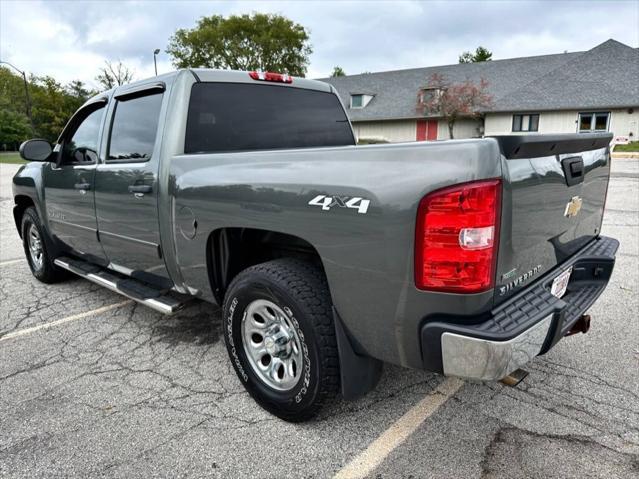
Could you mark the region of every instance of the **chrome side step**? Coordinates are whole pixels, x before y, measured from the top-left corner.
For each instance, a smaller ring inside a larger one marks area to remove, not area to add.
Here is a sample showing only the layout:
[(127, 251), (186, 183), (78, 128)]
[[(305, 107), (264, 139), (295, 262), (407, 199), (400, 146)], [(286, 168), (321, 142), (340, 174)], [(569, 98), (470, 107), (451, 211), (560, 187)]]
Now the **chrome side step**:
[(60, 267), (112, 291), (118, 293), (164, 314), (171, 314), (183, 308), (184, 306), (194, 298), (164, 289), (160, 289), (129, 277), (84, 261), (65, 257), (61, 257), (54, 260), (55, 264)]

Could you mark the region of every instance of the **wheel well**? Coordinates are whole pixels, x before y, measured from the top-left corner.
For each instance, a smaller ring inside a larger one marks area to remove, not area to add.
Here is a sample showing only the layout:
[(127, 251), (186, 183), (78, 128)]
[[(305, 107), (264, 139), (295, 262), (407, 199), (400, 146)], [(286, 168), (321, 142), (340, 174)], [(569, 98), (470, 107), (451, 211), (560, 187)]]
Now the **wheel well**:
[(14, 198), (15, 206), (13, 212), (15, 224), (20, 236), (22, 236), (21, 225), (24, 212), (28, 207), (35, 206), (34, 202), (29, 196), (23, 195), (18, 195)]
[(267, 230), (248, 228), (222, 228), (211, 233), (207, 243), (207, 269), (212, 290), (218, 304), (222, 304), (225, 292), (234, 277), (240, 272), (250, 266), (278, 258), (291, 257), (299, 258), (316, 263), (323, 270), (319, 254), (315, 248), (305, 240), (296, 236)]

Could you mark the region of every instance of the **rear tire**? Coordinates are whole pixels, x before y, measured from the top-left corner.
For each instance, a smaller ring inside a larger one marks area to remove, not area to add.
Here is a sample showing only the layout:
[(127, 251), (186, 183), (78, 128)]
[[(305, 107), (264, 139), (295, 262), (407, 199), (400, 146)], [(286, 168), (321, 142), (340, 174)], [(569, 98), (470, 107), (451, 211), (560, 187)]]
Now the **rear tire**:
[(59, 268), (53, 263), (54, 259), (50, 256), (51, 243), (43, 227), (37, 212), (34, 207), (28, 207), (23, 214), (21, 228), (24, 250), (29, 266), (34, 277), (40, 281), (46, 283), (53, 283), (61, 281), (69, 277), (66, 271)]
[(338, 393), (340, 381), (339, 362), (332, 311), (332, 304), (326, 279), (321, 269), (308, 262), (286, 258), (271, 261), (248, 268), (237, 275), (229, 287), (224, 300), (224, 331), (227, 350), (238, 377), (249, 393), (264, 409), (286, 421), (299, 422), (313, 417), (323, 405)]

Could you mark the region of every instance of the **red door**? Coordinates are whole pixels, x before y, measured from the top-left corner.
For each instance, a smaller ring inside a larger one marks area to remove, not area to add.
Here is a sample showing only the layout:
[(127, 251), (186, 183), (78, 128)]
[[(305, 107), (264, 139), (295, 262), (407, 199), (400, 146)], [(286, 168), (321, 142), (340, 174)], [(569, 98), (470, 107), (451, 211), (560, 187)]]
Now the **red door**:
[(437, 130), (438, 124), (437, 120), (417, 120), (416, 127), (416, 141), (433, 141), (437, 139)]

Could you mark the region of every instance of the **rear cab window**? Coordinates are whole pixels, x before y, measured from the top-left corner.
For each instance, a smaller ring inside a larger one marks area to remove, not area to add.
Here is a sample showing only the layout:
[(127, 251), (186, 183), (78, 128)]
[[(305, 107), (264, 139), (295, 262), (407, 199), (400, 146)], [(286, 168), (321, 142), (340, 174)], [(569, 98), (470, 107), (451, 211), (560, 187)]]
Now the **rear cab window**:
[(154, 147), (163, 95), (162, 93), (155, 93), (117, 101), (111, 129), (107, 162), (113, 162), (148, 161), (151, 157)]
[(353, 145), (355, 142), (349, 122), (337, 96), (328, 92), (272, 85), (261, 85), (237, 83), (195, 83), (192, 88), (189, 106), (185, 142), (185, 153), (205, 153)]

